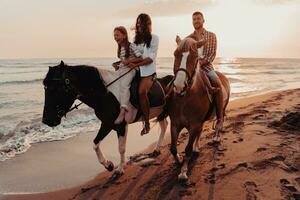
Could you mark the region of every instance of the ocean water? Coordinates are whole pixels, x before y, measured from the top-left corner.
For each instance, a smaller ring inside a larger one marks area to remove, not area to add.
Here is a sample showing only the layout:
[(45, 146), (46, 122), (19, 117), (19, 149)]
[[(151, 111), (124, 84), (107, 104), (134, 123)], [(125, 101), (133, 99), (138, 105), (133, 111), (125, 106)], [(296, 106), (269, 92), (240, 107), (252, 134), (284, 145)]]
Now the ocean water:
[[(64, 140), (77, 135), (82, 132), (97, 131), (99, 127), (99, 121), (95, 116), (92, 109), (84, 106), (68, 115), (67, 119), (63, 119), (61, 125), (51, 128), (41, 123), (44, 99), (44, 91), (42, 81), (48, 70), (48, 66), (53, 66), (58, 64), (61, 59), (30, 59), (0, 60), (0, 161), (4, 161), (28, 150), (33, 143), (46, 142), (60, 140)], [(278, 90), (287, 89), (300, 87), (300, 60), (294, 59), (272, 59), (238, 58), (217, 58), (215, 61), (215, 68), (223, 73), (230, 79), (232, 92), (230, 100)], [(106, 68), (110, 67), (112, 62), (117, 61), (113, 58), (84, 58), (80, 59), (63, 59), (65, 63), (70, 65), (85, 64)], [(173, 58), (159, 58), (157, 61), (157, 70), (158, 76), (163, 76), (168, 74), (172, 74)]]

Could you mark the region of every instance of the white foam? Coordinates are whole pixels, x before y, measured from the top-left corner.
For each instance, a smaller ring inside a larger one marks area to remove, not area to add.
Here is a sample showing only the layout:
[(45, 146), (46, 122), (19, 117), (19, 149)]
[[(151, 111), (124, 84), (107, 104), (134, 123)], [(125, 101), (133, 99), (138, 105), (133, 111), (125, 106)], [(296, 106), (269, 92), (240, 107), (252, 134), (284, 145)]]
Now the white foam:
[(17, 155), (26, 152), (31, 146), (31, 144), (42, 142), (47, 142), (63, 140), (73, 137), (82, 132), (97, 131), (100, 126), (100, 121), (96, 117), (94, 113), (88, 110), (82, 110), (73, 113), (68, 116), (62, 122), (58, 127), (52, 128), (42, 124), (41, 119), (36, 119), (29, 121), (23, 121), (16, 126), (14, 130), (9, 133), (10, 137), (2, 144), (0, 144), (0, 161), (4, 161)]

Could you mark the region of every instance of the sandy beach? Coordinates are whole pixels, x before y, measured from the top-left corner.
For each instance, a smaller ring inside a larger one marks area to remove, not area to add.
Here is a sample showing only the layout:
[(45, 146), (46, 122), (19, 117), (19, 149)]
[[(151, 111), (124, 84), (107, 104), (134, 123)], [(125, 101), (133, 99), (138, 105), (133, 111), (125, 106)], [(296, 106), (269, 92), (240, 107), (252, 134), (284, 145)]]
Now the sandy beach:
[[(158, 199), (245, 199), (249, 200), (260, 199), (300, 199), (300, 89), (292, 89), (255, 96), (231, 101), (227, 110), (227, 115), (221, 139), (221, 144), (217, 147), (210, 146), (209, 143), (212, 139), (211, 121), (207, 123), (201, 137), (201, 152), (194, 157), (190, 164), (189, 175), (189, 181), (185, 183), (180, 183), (176, 180), (180, 169), (176, 166), (168, 147), (169, 141), (169, 128), (165, 144), (160, 155), (154, 160), (145, 158), (144, 154), (131, 158), (122, 177), (115, 177), (109, 172), (100, 172), (103, 168), (98, 162), (92, 148), (91, 142), (95, 134), (83, 134), (66, 141), (54, 142), (34, 145), (28, 152), (0, 164), (1, 179), (0, 184), (1, 190), (7, 191), (5, 195), (0, 196), (1, 199), (34, 199), (38, 200), (63, 199)], [(138, 136), (139, 125), (133, 125), (130, 129), (134, 134), (128, 138), (127, 157), (137, 150), (134, 145), (138, 144), (139, 151), (147, 147), (143, 141), (151, 139)], [(22, 191), (28, 191), (32, 188), (40, 189), (41, 192), (51, 191), (55, 188), (68, 188), (51, 192), (31, 194), (8, 194), (16, 188)], [(183, 153), (188, 133), (182, 132), (178, 145), (179, 152)], [(118, 159), (117, 146), (115, 146), (116, 151), (115, 155), (106, 155), (111, 159)], [(151, 133), (149, 137), (156, 138), (159, 134)], [(152, 152), (151, 146), (142, 153)], [(44, 182), (53, 183), (45, 187)], [(35, 186), (40, 184), (44, 186), (40, 188)], [(112, 137), (117, 137), (111, 133)], [(58, 180), (61, 185), (57, 184)]]

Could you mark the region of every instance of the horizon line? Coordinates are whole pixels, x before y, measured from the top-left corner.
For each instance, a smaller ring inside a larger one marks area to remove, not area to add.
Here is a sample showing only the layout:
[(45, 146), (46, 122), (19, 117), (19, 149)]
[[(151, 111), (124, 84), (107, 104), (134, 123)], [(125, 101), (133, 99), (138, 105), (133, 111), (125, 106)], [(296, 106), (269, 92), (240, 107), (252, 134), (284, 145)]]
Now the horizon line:
[[(26, 58), (18, 57), (16, 58), (0, 58), (0, 60), (31, 60), (48, 59), (104, 59), (106, 58), (111, 59), (115, 58), (118, 59), (115, 57), (34, 57), (30, 58), (24, 57)], [(246, 57), (229, 57), (219, 56), (221, 57), (216, 57), (216, 59), (289, 59), (300, 60), (300, 57), (250, 57), (252, 56)], [(164, 58), (172, 58), (175, 56), (161, 56), (156, 58), (159, 58), (157, 59)]]

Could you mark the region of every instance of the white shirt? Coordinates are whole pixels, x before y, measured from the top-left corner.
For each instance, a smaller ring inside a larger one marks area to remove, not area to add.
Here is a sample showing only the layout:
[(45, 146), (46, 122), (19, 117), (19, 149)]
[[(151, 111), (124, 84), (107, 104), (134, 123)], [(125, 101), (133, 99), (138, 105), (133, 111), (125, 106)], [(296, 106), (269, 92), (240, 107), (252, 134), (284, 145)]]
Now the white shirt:
[(145, 43), (138, 44), (137, 47), (138, 49), (141, 53), (143, 58), (147, 58), (147, 57), (151, 58), (153, 62), (147, 65), (140, 66), (140, 71), (141, 77), (144, 77), (149, 76), (155, 73), (156, 71), (156, 61), (157, 53), (158, 49), (159, 39), (157, 35), (152, 34), (152, 38), (149, 49)]
[[(129, 50), (129, 58), (138, 57), (142, 56), (141, 52), (139, 50), (135, 44), (134, 43), (130, 43)], [(126, 52), (125, 47), (121, 47), (120, 54), (120, 60), (122, 61), (126, 59)], [(128, 66), (126, 66), (122, 63), (119, 64), (120, 69), (122, 67), (127, 67), (128, 69)]]

